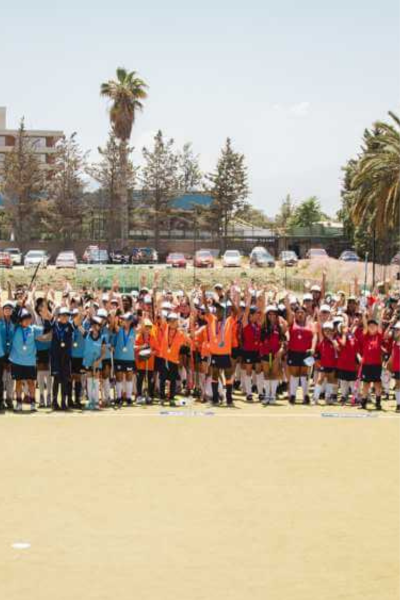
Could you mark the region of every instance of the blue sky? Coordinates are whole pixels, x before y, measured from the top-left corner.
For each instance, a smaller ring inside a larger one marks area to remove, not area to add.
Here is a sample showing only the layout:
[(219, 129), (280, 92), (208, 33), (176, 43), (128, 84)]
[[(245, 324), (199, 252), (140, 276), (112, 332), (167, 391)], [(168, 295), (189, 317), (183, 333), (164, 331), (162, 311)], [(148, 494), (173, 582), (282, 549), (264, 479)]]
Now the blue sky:
[(104, 7), (93, 1), (23, 0), (1, 6), (1, 59), (0, 104), (8, 107), (8, 125), (14, 128), (23, 114), (28, 127), (63, 129), (67, 134), (77, 130), (83, 149), (92, 149), (91, 156), (96, 159), (96, 148), (105, 141), (108, 129), (107, 103), (99, 96), (99, 83), (113, 77), (117, 65), (138, 71), (151, 87), (145, 110), (138, 118), (131, 142), (137, 148), (136, 161), (140, 160), (140, 150), (159, 128), (179, 144), (189, 140), (200, 155), (203, 170), (212, 170), (225, 137), (230, 136), (236, 148), (246, 155), (252, 192), (250, 201), (270, 215), (275, 214), (283, 197), (289, 192), (296, 201), (317, 194), (326, 212), (335, 213), (340, 203), (341, 165), (357, 152), (363, 130), (375, 120), (385, 118), (388, 110), (397, 110), (399, 85), (399, 9), (397, 0), (339, 0), (329, 3), (313, 0), (254, 0), (148, 1), (116, 0)]

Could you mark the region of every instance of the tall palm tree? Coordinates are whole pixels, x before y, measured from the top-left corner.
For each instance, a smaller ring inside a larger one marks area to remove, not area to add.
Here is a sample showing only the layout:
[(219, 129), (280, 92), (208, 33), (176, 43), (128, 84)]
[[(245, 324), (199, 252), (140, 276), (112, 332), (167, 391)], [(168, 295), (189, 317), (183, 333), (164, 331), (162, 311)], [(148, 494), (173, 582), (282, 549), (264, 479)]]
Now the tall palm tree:
[(398, 229), (400, 213), (400, 120), (395, 114), (388, 112), (394, 123), (376, 122), (372, 131), (366, 130), (364, 134), (364, 145), (358, 160), (353, 163), (350, 187), (352, 199), (352, 212), (355, 223), (359, 224), (366, 216), (371, 215), (377, 237), (382, 239), (388, 231)]
[(129, 231), (129, 213), (128, 190), (127, 179), (128, 181), (128, 146), (133, 126), (137, 112), (143, 109), (142, 100), (147, 99), (147, 84), (141, 79), (140, 79), (135, 71), (129, 72), (123, 68), (117, 68), (116, 73), (117, 79), (101, 84), (101, 95), (107, 98), (111, 101), (111, 105), (109, 113), (111, 125), (114, 133), (119, 142), (120, 164), (120, 200), (121, 238), (123, 243), (128, 239)]

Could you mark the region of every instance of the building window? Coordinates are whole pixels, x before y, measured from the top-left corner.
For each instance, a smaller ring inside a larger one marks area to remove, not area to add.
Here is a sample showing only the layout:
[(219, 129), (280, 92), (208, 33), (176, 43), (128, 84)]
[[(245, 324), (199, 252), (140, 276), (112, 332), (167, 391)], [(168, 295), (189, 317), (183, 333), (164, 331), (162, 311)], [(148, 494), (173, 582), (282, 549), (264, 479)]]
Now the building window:
[(37, 151), (40, 148), (45, 148), (46, 146), (46, 138), (44, 137), (32, 137), (31, 140), (32, 140), (32, 144)]

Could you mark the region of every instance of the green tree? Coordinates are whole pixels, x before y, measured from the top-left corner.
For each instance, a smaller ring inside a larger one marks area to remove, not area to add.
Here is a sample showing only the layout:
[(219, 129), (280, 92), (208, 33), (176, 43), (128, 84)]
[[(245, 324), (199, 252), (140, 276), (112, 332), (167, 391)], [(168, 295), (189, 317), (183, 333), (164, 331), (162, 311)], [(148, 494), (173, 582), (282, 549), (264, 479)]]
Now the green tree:
[(76, 132), (69, 137), (64, 137), (57, 143), (54, 158), (52, 175), (48, 183), (48, 195), (47, 210), (42, 223), (49, 233), (62, 239), (65, 245), (69, 245), (72, 240), (80, 236), (82, 221), (82, 215), (84, 211), (84, 192), (86, 184), (84, 178), (86, 159), (76, 139)]
[(210, 210), (210, 222), (214, 223), (220, 236), (222, 252), (226, 247), (229, 225), (236, 213), (244, 207), (249, 193), (247, 168), (245, 164), (245, 158), (243, 154), (234, 151), (230, 138), (227, 138), (218, 160), (216, 169), (213, 173), (206, 175), (211, 184), (210, 190), (213, 200)]
[(154, 145), (152, 150), (143, 147), (144, 166), (141, 171), (141, 177), (143, 190), (143, 194), (146, 205), (146, 218), (147, 224), (154, 232), (154, 240), (155, 248), (159, 251), (161, 223), (167, 223), (171, 210), (171, 202), (176, 195), (179, 188), (178, 156), (174, 150), (174, 139), (164, 140), (162, 131), (158, 131), (154, 139)]
[(290, 221), (290, 227), (308, 227), (312, 231), (313, 225), (326, 218), (326, 214), (322, 211), (320, 203), (317, 197), (313, 196), (300, 203), (297, 207)]
[(265, 214), (263, 210), (254, 207), (249, 204), (245, 204), (243, 208), (237, 211), (235, 217), (236, 219), (240, 219), (249, 224), (255, 227), (262, 228), (271, 228), (273, 225), (273, 221)]
[(37, 229), (40, 221), (40, 206), (43, 199), (46, 195), (47, 180), (43, 169), (34, 148), (32, 141), (26, 133), (23, 119), (21, 119), (13, 150), (6, 155), (2, 173), (1, 190), (3, 194), (10, 227), (18, 244), (29, 240)]
[(120, 189), (119, 193), (120, 209), (120, 233), (123, 243), (128, 239), (129, 233), (129, 196), (128, 187), (129, 171), (128, 164), (129, 148), (128, 148), (133, 126), (137, 112), (143, 109), (143, 105), (142, 101), (147, 98), (147, 84), (141, 79), (140, 79), (135, 71), (129, 72), (122, 68), (118, 68), (116, 72), (117, 80), (111, 80), (101, 85), (101, 95), (107, 98), (111, 101), (110, 118), (112, 129), (119, 142), (120, 164), (119, 183)]
[(388, 112), (393, 122), (387, 123), (379, 121), (374, 124), (372, 132), (368, 130), (364, 131), (362, 150), (353, 166), (350, 187), (350, 197), (354, 222), (357, 226), (368, 215), (372, 215), (374, 230), (378, 238), (382, 239), (390, 229), (398, 229), (400, 218), (400, 120), (395, 114)]
[(199, 156), (194, 154), (191, 143), (185, 143), (182, 150), (178, 155), (178, 178), (180, 191), (187, 192), (193, 192), (198, 190), (201, 186), (203, 178), (199, 163)]
[(286, 197), (282, 202), (279, 211), (275, 217), (274, 224), (277, 229), (286, 229), (288, 226), (295, 213), (296, 205), (288, 193)]
[[(102, 220), (107, 223), (105, 234), (110, 248), (112, 247), (115, 239), (119, 237), (118, 228), (120, 224), (117, 219), (121, 209), (120, 196), (120, 187), (119, 183), (121, 175), (121, 166), (119, 145), (113, 131), (111, 131), (104, 147), (99, 147), (100, 161), (87, 167), (87, 172), (100, 186), (99, 190), (91, 200), (92, 212), (103, 211)], [(134, 148), (127, 147), (127, 179), (126, 181), (129, 197), (130, 198), (135, 185), (138, 168), (135, 168), (131, 159), (131, 154)], [(129, 226), (131, 226), (133, 208), (129, 205)]]

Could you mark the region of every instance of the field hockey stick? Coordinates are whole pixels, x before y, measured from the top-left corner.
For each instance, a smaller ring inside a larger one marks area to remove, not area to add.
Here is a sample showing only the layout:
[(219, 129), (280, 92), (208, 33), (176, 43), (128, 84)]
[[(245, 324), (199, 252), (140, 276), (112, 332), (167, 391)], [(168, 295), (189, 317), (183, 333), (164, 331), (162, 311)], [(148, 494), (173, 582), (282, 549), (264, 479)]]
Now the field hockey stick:
[(110, 359), (111, 363), (110, 382), (113, 393), (113, 399), (115, 405), (116, 397), (116, 383), (114, 366), (114, 362), (113, 347), (110, 347)]
[(38, 271), (41, 265), (41, 262), (39, 262), (35, 269), (35, 270), (30, 283), (28, 289), (31, 290), (34, 282), (36, 278)]

